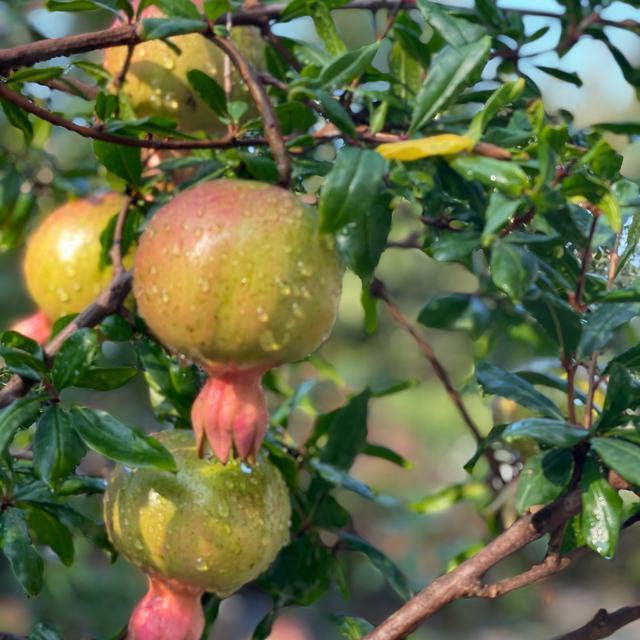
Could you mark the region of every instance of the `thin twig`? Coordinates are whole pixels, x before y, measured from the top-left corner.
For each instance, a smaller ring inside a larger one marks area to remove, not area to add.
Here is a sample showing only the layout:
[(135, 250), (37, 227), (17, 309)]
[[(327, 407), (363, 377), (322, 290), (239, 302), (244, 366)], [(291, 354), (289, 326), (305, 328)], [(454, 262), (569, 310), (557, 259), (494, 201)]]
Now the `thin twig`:
[(592, 256), (592, 245), (597, 225), (600, 215), (599, 211), (594, 207), (588, 207), (585, 205), (584, 207), (591, 211), (593, 216), (585, 248), (582, 257), (581, 267), (575, 292), (570, 294), (569, 299), (571, 304), (577, 311), (581, 312), (585, 310), (582, 300), (586, 284), (586, 280), (588, 269), (590, 265)]
[(125, 269), (123, 264), (122, 245), (122, 237), (127, 217), (138, 194), (128, 195), (123, 204), (116, 220), (112, 245), (109, 253), (114, 271), (114, 276), (118, 276), (123, 273)]
[[(422, 354), (430, 363), (436, 375), (444, 387), (451, 400), (461, 416), (464, 422), (472, 433), (479, 446), (483, 441), (483, 436), (465, 406), (460, 394), (455, 388), (447, 372), (430, 345), (393, 302), (387, 293), (383, 282), (376, 278), (371, 285), (371, 294), (385, 303), (390, 314), (395, 321), (399, 325), (412, 337)], [(500, 465), (489, 448), (483, 452), (490, 466), (492, 477), (501, 482)]]
[[(113, 278), (108, 288), (97, 297), (95, 301), (91, 304), (70, 323), (48, 342), (44, 350), (47, 358), (51, 358), (57, 354), (65, 340), (71, 335), (81, 328), (96, 326), (105, 318), (115, 312), (120, 307), (131, 290), (132, 280), (132, 273), (127, 271)], [(0, 389), (0, 408), (7, 406), (16, 398), (25, 395), (34, 382), (30, 380), (26, 380), (17, 375), (13, 375), (6, 385)]]
[(131, 62), (135, 48), (135, 45), (128, 45), (127, 50), (126, 56), (121, 69), (118, 74), (113, 80), (113, 88), (118, 92), (126, 78)]
[(212, 34), (208, 34), (208, 38), (229, 56), (245, 83), (263, 120), (263, 129), (278, 170), (280, 184), (288, 187), (291, 176), (291, 161), (286, 148), (284, 139), (279, 122), (276, 116), (275, 111), (264, 86), (261, 82), (257, 72), (244, 56), (234, 42), (227, 38), (222, 38)]
[(624, 607), (610, 613), (604, 609), (600, 609), (590, 621), (580, 628), (568, 633), (556, 637), (555, 640), (599, 640), (610, 636), (621, 628), (639, 619), (640, 619), (640, 605)]

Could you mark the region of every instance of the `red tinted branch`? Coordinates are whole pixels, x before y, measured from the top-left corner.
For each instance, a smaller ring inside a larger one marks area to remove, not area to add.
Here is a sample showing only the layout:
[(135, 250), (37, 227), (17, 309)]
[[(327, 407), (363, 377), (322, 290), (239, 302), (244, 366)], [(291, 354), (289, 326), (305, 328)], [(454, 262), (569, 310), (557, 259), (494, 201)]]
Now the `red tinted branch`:
[(228, 56), (240, 74), (250, 93), (262, 118), (264, 133), (278, 169), (279, 183), (285, 187), (289, 185), (291, 174), (291, 161), (288, 155), (280, 125), (266, 90), (256, 71), (243, 55), (237, 46), (231, 39), (222, 38), (210, 33), (207, 37)]

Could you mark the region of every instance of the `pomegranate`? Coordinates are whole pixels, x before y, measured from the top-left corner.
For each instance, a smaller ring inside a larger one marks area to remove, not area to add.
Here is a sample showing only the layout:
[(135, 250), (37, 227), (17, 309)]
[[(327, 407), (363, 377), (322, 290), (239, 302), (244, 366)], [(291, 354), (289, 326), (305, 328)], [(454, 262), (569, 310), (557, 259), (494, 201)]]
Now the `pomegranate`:
[(241, 459), (254, 458), (263, 440), (268, 418), (261, 380), (265, 372), (276, 365), (304, 358), (327, 338), (335, 319), (340, 294), (343, 269), (333, 237), (319, 234), (317, 213), (283, 188), (258, 182), (223, 179), (197, 185), (180, 193), (156, 213), (141, 237), (135, 260), (134, 292), (140, 313), (154, 333), (168, 348), (200, 364), (210, 377), (192, 407), (192, 422), (200, 455), (206, 439), (219, 460), (226, 463), (234, 447)]
[[(192, 88), (187, 77), (188, 70), (197, 69), (203, 71), (215, 79), (220, 85), (224, 87), (224, 55), (219, 48), (200, 34), (188, 34), (170, 38), (171, 43), (180, 49), (179, 54), (161, 40), (151, 40), (135, 46), (123, 87), (124, 93), (139, 116), (157, 115), (175, 119), (180, 130), (187, 132), (200, 131), (221, 135), (227, 128)], [(257, 27), (238, 27), (231, 30), (233, 39), (249, 62), (258, 69), (266, 68), (264, 44)], [(115, 78), (122, 71), (127, 55), (127, 47), (108, 48), (105, 53), (104, 66)], [(247, 91), (234, 69), (232, 73), (233, 87), (231, 100), (250, 100)], [(143, 11), (142, 18), (155, 18), (165, 16), (158, 7), (150, 6)], [(196, 6), (202, 10), (202, 0), (195, 0)]]
[(38, 313), (15, 324), (12, 328), (40, 342), (45, 342), (49, 337), (52, 322), (65, 315), (82, 311), (106, 287), (112, 276), (112, 268), (100, 268), (99, 260), (101, 251), (99, 238), (111, 218), (119, 212), (125, 201), (122, 194), (108, 193), (103, 195), (69, 202), (53, 211), (29, 237), (23, 267), (27, 288), (39, 308)]
[(205, 591), (226, 597), (263, 572), (288, 540), (290, 505), (286, 486), (280, 472), (261, 455), (252, 468), (237, 460), (225, 465), (214, 459), (200, 459), (197, 455), (193, 435), (190, 431), (176, 430), (153, 434), (175, 457), (177, 474), (148, 468), (134, 469), (121, 465), (112, 472), (104, 499), (104, 517), (110, 539), (125, 558), (148, 575), (149, 590), (134, 611), (129, 623), (129, 640), (199, 640), (205, 624), (199, 600)]

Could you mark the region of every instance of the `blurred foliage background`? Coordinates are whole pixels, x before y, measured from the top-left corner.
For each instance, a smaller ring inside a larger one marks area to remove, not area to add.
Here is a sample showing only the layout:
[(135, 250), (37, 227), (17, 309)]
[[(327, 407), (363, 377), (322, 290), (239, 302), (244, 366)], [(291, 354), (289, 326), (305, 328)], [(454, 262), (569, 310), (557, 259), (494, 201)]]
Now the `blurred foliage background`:
[[(361, 456), (352, 473), (382, 494), (399, 500), (368, 502), (346, 491), (340, 498), (353, 514), (358, 532), (397, 561), (417, 590), (440, 573), (456, 555), (481, 540), (484, 526), (472, 504), (463, 501), (451, 507), (446, 499), (430, 514), (414, 513), (406, 506), (466, 478), (462, 466), (476, 448), (448, 397), (411, 340), (383, 313), (376, 335), (365, 334), (358, 279), (348, 273), (337, 326), (319, 355), (336, 370), (305, 364), (286, 371), (292, 381), (318, 379), (310, 397), (317, 408), (325, 412), (342, 404), (346, 390), (377, 389), (408, 379), (416, 382), (402, 393), (371, 400), (369, 429), (371, 441), (389, 446), (411, 461), (411, 468), (401, 470), (385, 461)], [(412, 637), (416, 640), (504, 640), (547, 637), (585, 623), (599, 607), (616, 608), (636, 601), (640, 576), (640, 550), (628, 537), (612, 562), (593, 556), (548, 581), (512, 593), (496, 601), (459, 601), (441, 611)], [(60, 626), (66, 639), (109, 638), (118, 632), (133, 605), (144, 592), (144, 577), (121, 559), (112, 566), (107, 557), (78, 538), (76, 563), (69, 569), (50, 553), (44, 591), (31, 602), (20, 591), (4, 561), (0, 559), (0, 630), (18, 635), (27, 634), (37, 620)], [(529, 61), (581, 73), (582, 88), (548, 77), (539, 80), (548, 111), (568, 110), (579, 128), (598, 122), (640, 121), (640, 103), (604, 44), (586, 37), (559, 59), (556, 54), (545, 54)], [(329, 616), (348, 612), (378, 621), (400, 605), (399, 599), (369, 562), (354, 560), (350, 568), (354, 599), (348, 607), (335, 591), (310, 609), (287, 609), (271, 635), (272, 640), (330, 640), (340, 636)], [(20, 132), (7, 125), (0, 113), (0, 152), (15, 159), (17, 170), (30, 176), (34, 185), (57, 185), (62, 194), (72, 180), (77, 194), (91, 193), (104, 179), (93, 156), (90, 142), (60, 129), (53, 132), (45, 148), (53, 159), (52, 166), (32, 166)], [(427, 298), (440, 291), (473, 291), (477, 285), (467, 271), (435, 262), (418, 250), (399, 249), (385, 252), (378, 271), (395, 300), (409, 317), (414, 317)], [(6, 47), (30, 41), (34, 32), (43, 38), (104, 28), (110, 23), (109, 15), (49, 13), (37, 2), (13, 0), (0, 3), (0, 42)], [(249, 638), (254, 627), (270, 606), (267, 596), (250, 587), (224, 601), (212, 640)], [(124, 421), (154, 430), (157, 426), (149, 408), (145, 386), (135, 380), (116, 392), (82, 395), (82, 402), (106, 409)], [(0, 254), (0, 329), (33, 309), (20, 276), (21, 251)], [(424, 330), (440, 359), (445, 363), (457, 387), (462, 389), (472, 372), (472, 351), (483, 347), (461, 333)], [(384, 14), (374, 20), (366, 11), (337, 12), (338, 28), (352, 48), (374, 38), (376, 26), (384, 23)], [(640, 178), (640, 142), (612, 134), (608, 140), (624, 153), (623, 175)], [(470, 392), (464, 399), (476, 422), (487, 431), (493, 422), (490, 402)], [(640, 66), (640, 37), (617, 29), (615, 42), (634, 66)], [(291, 21), (280, 33), (314, 41), (316, 37), (310, 18)], [(602, 15), (611, 19), (640, 18), (640, 9), (614, 1)], [(501, 6), (533, 6), (540, 10), (560, 10), (554, 1), (525, 2), (513, 0)], [(38, 197), (38, 207), (43, 217), (60, 202), (48, 192)], [(406, 238), (413, 229), (401, 216), (395, 220), (392, 240)], [(513, 558), (505, 571), (521, 570), (540, 555), (542, 547), (533, 546), (519, 568)], [(503, 353), (503, 366), (517, 368), (531, 353)], [(558, 38), (552, 19), (528, 17), (530, 31), (550, 23), (549, 39)], [(310, 429), (311, 419), (300, 409), (296, 410), (293, 433)], [(640, 637), (640, 621), (611, 636), (621, 640)], [(93, 473), (106, 463), (96, 456), (83, 463)], [(67, 113), (73, 112), (73, 97), (57, 94)], [(128, 359), (125, 351), (112, 354), (115, 359)], [(629, 327), (630, 337), (635, 342), (636, 328)], [(27, 25), (17, 17), (27, 14)], [(100, 53), (90, 56), (99, 63)]]

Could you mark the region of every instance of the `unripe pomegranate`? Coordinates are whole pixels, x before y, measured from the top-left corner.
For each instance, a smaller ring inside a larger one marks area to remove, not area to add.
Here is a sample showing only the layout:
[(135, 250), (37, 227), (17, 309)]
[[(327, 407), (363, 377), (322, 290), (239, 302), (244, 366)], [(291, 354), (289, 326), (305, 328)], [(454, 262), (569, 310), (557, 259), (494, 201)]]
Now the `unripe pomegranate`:
[(289, 538), (290, 503), (286, 486), (278, 470), (261, 455), (252, 468), (237, 460), (225, 465), (214, 459), (197, 457), (193, 434), (187, 430), (163, 431), (155, 435), (175, 457), (177, 474), (148, 468), (134, 469), (121, 465), (112, 472), (104, 499), (104, 517), (110, 540), (124, 557), (149, 576), (149, 590), (134, 611), (129, 624), (128, 640), (199, 640), (205, 625), (199, 599), (206, 590), (224, 598), (263, 573)]
[(50, 332), (51, 323), (65, 315), (82, 311), (107, 286), (113, 275), (111, 267), (101, 269), (99, 262), (101, 250), (100, 236), (111, 218), (119, 212), (124, 203), (124, 196), (116, 193), (108, 193), (103, 195), (69, 202), (53, 211), (29, 237), (23, 267), (27, 288), (40, 310), (37, 314), (14, 325), (15, 329), (40, 342), (46, 341)]
[(319, 234), (317, 212), (280, 187), (258, 182), (225, 179), (200, 184), (182, 192), (157, 212), (142, 235), (135, 260), (134, 292), (139, 311), (156, 336), (170, 349), (199, 363), (210, 376), (192, 408), (192, 421), (200, 454), (206, 438), (218, 459), (226, 463), (234, 446), (241, 458), (254, 458), (263, 440), (268, 417), (260, 380), (267, 370), (282, 363), (299, 360), (314, 350), (326, 339), (334, 322), (341, 289), (342, 264), (332, 237)]
[[(226, 131), (226, 127), (192, 88), (187, 77), (187, 72), (193, 69), (201, 70), (215, 79), (220, 85), (224, 87), (224, 55), (218, 47), (200, 34), (189, 34), (170, 38), (171, 43), (180, 49), (179, 55), (162, 40), (147, 41), (135, 47), (123, 87), (124, 93), (139, 116), (157, 115), (175, 119), (181, 131), (189, 132), (202, 130), (214, 134), (220, 134)], [(266, 68), (264, 44), (258, 29), (254, 27), (237, 27), (232, 30), (232, 38), (249, 62), (258, 69)], [(116, 78), (124, 65), (127, 54), (127, 46), (106, 49), (104, 67)], [(231, 100), (251, 100), (235, 69), (232, 73), (233, 88)], [(142, 18), (155, 18), (165, 16), (156, 6), (150, 6), (143, 11)], [(202, 10), (202, 0), (196, 0), (195, 4)]]

